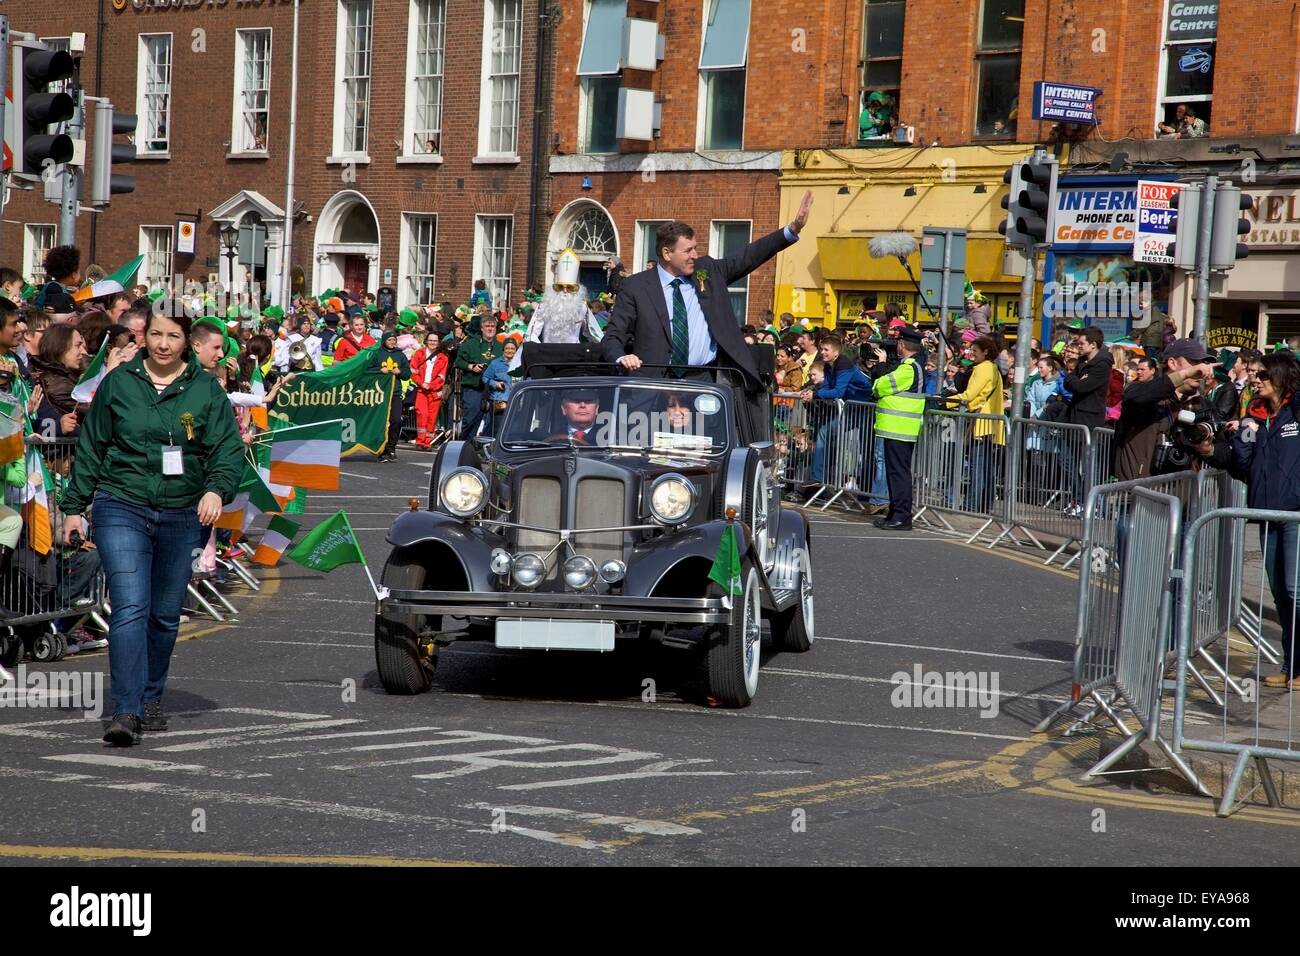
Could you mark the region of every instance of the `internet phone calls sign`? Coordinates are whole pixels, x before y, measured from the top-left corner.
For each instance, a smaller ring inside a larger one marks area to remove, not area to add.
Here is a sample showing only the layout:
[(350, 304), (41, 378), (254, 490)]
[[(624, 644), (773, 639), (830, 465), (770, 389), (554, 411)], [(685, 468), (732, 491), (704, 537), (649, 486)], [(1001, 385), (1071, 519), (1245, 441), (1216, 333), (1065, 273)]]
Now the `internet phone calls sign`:
[(1038, 81), (1034, 84), (1033, 119), (1097, 126), (1095, 111), (1096, 100), (1102, 91), (1096, 88)]
[(1136, 183), (1130, 180), (1128, 184), (1100, 184), (1072, 185), (1064, 182), (1057, 191), (1053, 236), (1053, 250), (1069, 252), (1128, 252), (1132, 250), (1136, 235), (1138, 208)]
[(1181, 184), (1164, 182), (1141, 181), (1137, 182), (1138, 222), (1133, 248), (1133, 259), (1138, 262), (1172, 263), (1173, 259), (1166, 251), (1175, 236), (1177, 223), (1177, 211), (1171, 207), (1172, 199), (1181, 191)]

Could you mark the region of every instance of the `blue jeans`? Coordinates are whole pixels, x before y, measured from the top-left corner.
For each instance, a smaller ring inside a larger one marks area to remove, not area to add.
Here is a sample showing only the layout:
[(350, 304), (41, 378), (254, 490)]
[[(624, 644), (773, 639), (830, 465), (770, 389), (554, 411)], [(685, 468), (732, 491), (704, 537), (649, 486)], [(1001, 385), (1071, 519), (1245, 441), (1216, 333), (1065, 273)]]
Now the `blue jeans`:
[(1297, 589), (1297, 525), (1293, 523), (1280, 524), (1272, 523), (1260, 526), (1261, 542), (1265, 568), (1281, 628), (1285, 670), (1288, 677), (1293, 678), (1300, 674), (1293, 647)]
[(176, 639), (184, 595), (203, 541), (195, 507), (160, 509), (132, 504), (101, 492), (95, 495), (92, 510), (93, 538), (104, 567), (111, 605), (109, 658), (114, 714), (141, 715), (144, 702), (161, 700)]
[(838, 418), (829, 421), (819, 427), (817, 431), (812, 464), (812, 480), (820, 485), (826, 482), (826, 471), (827, 455), (836, 451), (830, 447), (832, 438), (838, 427)]
[(483, 419), (482, 401), (484, 392), (479, 388), (474, 388), (462, 386), (462, 399), (463, 407), (461, 440), (468, 441), (474, 437)]
[(874, 440), (872, 478), (870, 484), (869, 500), (875, 504), (889, 504), (889, 497), (885, 468), (885, 462), (884, 439), (877, 436)]
[(966, 505), (967, 510), (983, 514), (987, 513), (992, 505), (996, 481), (994, 471), (997, 457), (997, 449), (992, 438), (976, 438), (972, 443), (969, 462), (969, 482)]

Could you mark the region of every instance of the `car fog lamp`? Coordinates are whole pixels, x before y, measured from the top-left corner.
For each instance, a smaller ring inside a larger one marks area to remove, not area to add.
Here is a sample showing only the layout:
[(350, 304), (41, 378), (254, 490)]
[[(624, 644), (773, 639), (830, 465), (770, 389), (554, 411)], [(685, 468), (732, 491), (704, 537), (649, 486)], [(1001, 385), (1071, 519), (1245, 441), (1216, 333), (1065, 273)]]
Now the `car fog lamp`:
[(503, 549), (495, 549), (491, 555), (490, 566), (493, 573), (499, 575), (505, 575), (509, 573), (511, 569), (513, 561), (511, 555)]
[(512, 578), (517, 585), (528, 588), (536, 587), (541, 581), (545, 573), (545, 564), (537, 554), (527, 553), (514, 558), (512, 572)]
[(464, 468), (452, 472), (444, 481), (441, 487), (441, 499), (448, 511), (455, 516), (461, 518), (468, 518), (478, 513), (486, 504), (488, 485), (486, 477), (474, 468)]
[(612, 584), (618, 583), (625, 578), (627, 569), (625, 564), (619, 560), (612, 559), (603, 563), (600, 568), (600, 577), (605, 583)]
[(581, 590), (587, 588), (596, 580), (597, 570), (594, 562), (586, 556), (574, 556), (567, 560), (563, 567), (564, 580), (567, 586), (576, 590)]
[(694, 485), (681, 475), (670, 474), (662, 476), (656, 480), (651, 489), (650, 506), (653, 517), (663, 524), (678, 524), (683, 522), (690, 516), (695, 506), (696, 493)]

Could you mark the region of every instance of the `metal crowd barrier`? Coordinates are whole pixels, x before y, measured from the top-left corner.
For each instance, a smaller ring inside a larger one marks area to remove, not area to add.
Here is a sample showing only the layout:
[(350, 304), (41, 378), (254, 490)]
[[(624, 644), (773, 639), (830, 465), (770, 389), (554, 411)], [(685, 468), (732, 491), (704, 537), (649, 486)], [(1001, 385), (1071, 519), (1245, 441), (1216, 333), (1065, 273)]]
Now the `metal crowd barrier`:
[[(1181, 566), (1188, 569), (1178, 610), (1177, 659), (1173, 729), (1174, 748), (1230, 755), (1236, 758), (1217, 811), (1219, 816), (1228, 816), (1262, 788), (1270, 806), (1280, 806), (1268, 760), (1299, 760), (1294, 699), (1285, 686), (1274, 689), (1264, 683), (1265, 670), (1276, 670), (1278, 659), (1262, 638), (1250, 641), (1245, 652), (1233, 653), (1237, 642), (1226, 640), (1221, 643), (1222, 655), (1217, 667), (1241, 681), (1245, 695), (1212, 697), (1209, 712), (1197, 708), (1202, 722), (1189, 737), (1190, 679), (1200, 685), (1192, 659), (1203, 659), (1206, 623), (1204, 601), (1207, 588), (1221, 584), (1215, 562), (1202, 560), (1207, 552), (1216, 559), (1223, 554), (1223, 541), (1248, 522), (1259, 525), (1262, 539), (1278, 530), (1285, 534), (1299, 533), (1300, 513), (1228, 507), (1215, 509), (1198, 516), (1188, 529), (1182, 549)], [(1276, 608), (1285, 635), (1290, 631), (1293, 655), (1296, 612), (1294, 600), (1291, 607)], [(1256, 786), (1238, 802), (1237, 796), (1252, 761), (1257, 774)], [(1265, 580), (1261, 581), (1255, 620), (1264, 621)], [(1218, 729), (1217, 739), (1199, 735), (1212, 726)], [(1293, 594), (1297, 582), (1291, 581)]]
[(1081, 703), (1090, 705), (1090, 711), (1071, 727), (1067, 734), (1101, 713), (1123, 727), (1111, 707), (1107, 691), (1114, 687), (1123, 601), (1124, 570), (1127, 560), (1126, 549), (1135, 492), (1140, 489), (1177, 498), (1183, 510), (1195, 495), (1196, 473), (1189, 471), (1097, 486), (1090, 489), (1084, 504), (1084, 524), (1080, 568), (1071, 701), (1047, 716), (1035, 729), (1042, 732)]
[(996, 442), (999, 424), (1004, 437), (1010, 430), (1005, 416), (927, 408), (913, 463), (915, 520), (928, 513), (939, 520), (945, 531), (957, 532), (941, 514), (950, 513), (985, 519), (984, 523), (967, 541), (976, 541), (989, 526), (1005, 515), (1005, 463), (1006, 445)]
[(869, 495), (877, 472), (874, 435), (876, 404), (841, 400), (837, 412), (837, 426), (834, 430), (833, 448), (828, 450), (828, 464), (826, 490), (830, 496), (822, 507), (823, 511), (838, 502), (847, 509), (864, 510), (859, 497)]
[(846, 403), (841, 400), (803, 400), (799, 393), (781, 392), (774, 396), (774, 433), (776, 441), (778, 474), (786, 487), (806, 495), (805, 505), (812, 506), (820, 504), (823, 511), (838, 500), (845, 507), (861, 507), (854, 493), (856, 489), (854, 474), (861, 456), (863, 416), (857, 403)]
[(1113, 477), (1113, 452), (1115, 432), (1113, 428), (1096, 427), (1092, 431), (1091, 437), (1092, 455), (1088, 488), (1111, 481)]
[(1193, 770), (1162, 736), (1162, 692), (1167, 661), (1168, 637), (1171, 631), (1181, 527), (1182, 503), (1176, 496), (1135, 488), (1123, 561), (1122, 600), (1114, 668), (1115, 691), (1140, 723), (1140, 729), (1131, 731), (1117, 714), (1109, 714), (1127, 738), (1082, 776), (1086, 780), (1103, 774), (1146, 739), (1157, 745), (1191, 784), (1204, 794), (1209, 794)]
[[(1094, 486), (1096, 447), (1087, 426), (1036, 419), (1016, 418), (1013, 422), (1013, 440), (1021, 450), (1021, 461), (1016, 492), (1009, 500), (1008, 525), (1024, 531), (1038, 548), (1048, 550), (1032, 535), (1034, 531), (1059, 537), (1063, 541), (1044, 563), (1049, 565), (1072, 545), (1083, 540), (1083, 505), (1087, 492)], [(1066, 568), (1077, 559), (1081, 551), (1077, 551), (1066, 563)]]

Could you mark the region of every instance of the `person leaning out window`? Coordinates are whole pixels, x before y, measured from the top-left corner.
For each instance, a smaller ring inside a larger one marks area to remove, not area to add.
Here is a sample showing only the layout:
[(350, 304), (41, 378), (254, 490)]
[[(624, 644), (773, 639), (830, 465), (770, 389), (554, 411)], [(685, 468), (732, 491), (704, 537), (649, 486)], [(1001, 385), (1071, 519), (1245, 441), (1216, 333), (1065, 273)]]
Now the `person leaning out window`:
[(192, 323), (178, 301), (161, 314), (152, 311), (145, 322), (145, 350), (103, 378), (82, 424), (70, 479), (61, 499), (64, 540), (88, 533), (84, 518), (89, 512), (93, 537), (103, 563), (111, 604), (109, 662), (114, 713), (103, 740), (117, 747), (139, 742), (142, 730), (166, 730), (162, 699), (187, 583), (202, 545), (200, 526), (211, 526), (235, 495), (243, 468), (243, 448), (231, 406), (217, 379), (204, 373), (188, 348)]

